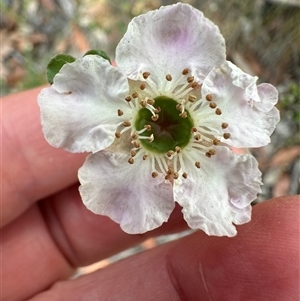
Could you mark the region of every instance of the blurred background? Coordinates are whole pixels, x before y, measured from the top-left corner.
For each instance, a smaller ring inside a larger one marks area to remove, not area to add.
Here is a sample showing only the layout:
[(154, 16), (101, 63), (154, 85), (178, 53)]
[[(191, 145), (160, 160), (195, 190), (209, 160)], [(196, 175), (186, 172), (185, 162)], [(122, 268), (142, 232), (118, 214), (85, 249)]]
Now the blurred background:
[[(270, 82), (279, 89), (280, 99), (277, 106), (281, 113), (281, 121), (272, 137), (272, 143), (265, 147), (250, 150), (259, 162), (263, 175), (264, 185), (256, 203), (277, 196), (300, 193), (299, 179), (300, 175), (300, 133), (299, 129), (300, 111), (300, 0), (192, 0), (184, 1), (203, 11), (205, 15), (218, 25), (227, 43), (227, 57), (247, 73), (259, 76), (259, 82)], [(113, 60), (116, 46), (126, 30), (128, 24), (133, 17), (164, 5), (176, 3), (178, 1), (162, 0), (145, 1), (141, 0), (26, 0), (1, 0), (1, 18), (0, 22), (1, 38), (1, 75), (0, 79), (1, 89), (1, 96), (14, 92), (38, 86), (46, 83), (45, 72), (47, 64), (51, 57), (59, 53), (66, 53), (80, 58), (88, 49), (103, 49)], [(147, 248), (155, 245), (157, 241), (150, 240)]]

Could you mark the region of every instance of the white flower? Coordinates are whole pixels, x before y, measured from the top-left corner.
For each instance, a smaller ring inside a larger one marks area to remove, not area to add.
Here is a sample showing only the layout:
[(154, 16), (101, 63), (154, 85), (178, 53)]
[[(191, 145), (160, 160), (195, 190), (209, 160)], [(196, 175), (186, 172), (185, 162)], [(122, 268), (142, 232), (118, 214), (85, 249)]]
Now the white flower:
[(134, 18), (129, 25), (128, 30), (118, 46), (116, 53), (117, 69), (101, 57), (89, 55), (65, 65), (55, 77), (53, 85), (42, 90), (38, 98), (41, 111), (43, 130), (46, 138), (51, 145), (64, 148), (72, 152), (91, 152), (83, 166), (79, 171), (80, 191), (84, 204), (95, 213), (108, 216), (120, 224), (123, 230), (129, 233), (142, 233), (158, 227), (167, 220), (176, 202), (182, 206), (184, 218), (192, 229), (203, 229), (208, 235), (236, 235), (235, 225), (249, 222), (251, 215), (251, 204), (260, 190), (261, 173), (253, 156), (233, 154), (229, 148), (260, 147), (270, 142), (270, 136), (279, 120), (278, 110), (274, 106), (277, 101), (277, 91), (271, 84), (256, 85), (257, 78), (246, 74), (225, 59), (224, 41), (217, 27), (197, 10), (186, 4), (178, 3)]

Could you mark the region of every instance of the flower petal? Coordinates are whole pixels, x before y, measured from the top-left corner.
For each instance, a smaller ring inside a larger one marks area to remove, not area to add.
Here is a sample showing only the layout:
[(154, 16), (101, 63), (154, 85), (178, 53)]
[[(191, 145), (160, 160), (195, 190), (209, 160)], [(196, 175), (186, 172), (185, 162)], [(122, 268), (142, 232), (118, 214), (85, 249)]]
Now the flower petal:
[(72, 152), (98, 151), (107, 147), (114, 141), (117, 124), (122, 121), (117, 114), (118, 108), (126, 112), (131, 110), (124, 99), (128, 93), (129, 88), (127, 80), (124, 74), (116, 68), (111, 66), (108, 61), (98, 56), (92, 55), (88, 55), (72, 63), (64, 65), (58, 74), (54, 77), (54, 83), (51, 87), (43, 89), (38, 97), (41, 113), (42, 124), (45, 137), (50, 144), (55, 147), (62, 147)]
[(134, 18), (129, 25), (128, 29), (116, 50), (116, 60), (117, 64), (126, 74), (131, 79), (136, 80), (141, 79), (142, 72), (149, 71), (158, 88), (168, 72), (175, 78), (181, 75), (182, 70), (186, 68), (190, 69), (196, 80), (202, 82), (205, 77), (215, 65), (221, 65), (225, 60), (225, 42), (217, 27), (210, 20), (206, 19), (200, 11), (187, 4), (178, 3), (173, 5), (167, 6)]
[[(270, 136), (274, 130), (279, 120), (279, 112), (274, 106), (278, 98), (277, 90), (271, 84), (264, 84), (256, 85), (257, 78), (249, 75), (245, 73), (233, 64), (229, 62), (220, 67), (212, 70), (205, 80), (202, 87), (202, 96), (209, 94), (213, 95), (213, 100), (222, 111), (222, 115), (219, 116), (212, 114), (202, 120), (203, 124), (218, 124), (216, 128), (221, 136), (225, 132), (229, 132), (232, 136), (227, 140), (223, 139), (222, 142), (234, 147), (258, 147), (266, 145), (270, 142)], [(218, 125), (224, 122), (229, 124), (225, 131)]]
[(238, 224), (242, 224), (250, 221), (251, 215), (251, 207), (250, 203), (256, 198), (256, 194), (260, 192), (261, 176), (257, 162), (253, 156), (249, 155), (234, 155), (228, 148), (223, 146), (216, 147), (216, 154), (210, 158), (203, 156), (200, 169), (195, 168), (192, 164), (186, 166), (186, 171), (188, 175), (187, 179), (180, 178), (174, 182), (174, 200), (180, 204), (183, 208), (184, 217), (190, 227), (194, 229), (201, 229), (209, 235), (224, 236), (222, 235), (233, 236), (237, 233), (233, 223)]
[(174, 208), (171, 183), (165, 181), (164, 177), (160, 174), (157, 178), (152, 178), (152, 174), (150, 161), (143, 161), (141, 157), (136, 158), (134, 164), (127, 163), (128, 155), (103, 151), (88, 156), (86, 161), (79, 171), (80, 191), (83, 201), (87, 208), (95, 213), (108, 216), (113, 220), (118, 223), (125, 232), (132, 234), (143, 233), (158, 227), (164, 222), (168, 220), (170, 214)]

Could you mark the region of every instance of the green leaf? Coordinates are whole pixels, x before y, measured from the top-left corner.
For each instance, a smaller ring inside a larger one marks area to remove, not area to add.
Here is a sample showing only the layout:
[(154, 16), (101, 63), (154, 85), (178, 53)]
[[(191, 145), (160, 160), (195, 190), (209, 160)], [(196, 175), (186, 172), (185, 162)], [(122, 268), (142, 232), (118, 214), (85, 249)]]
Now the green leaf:
[(106, 52), (105, 52), (102, 50), (91, 50), (87, 51), (84, 55), (84, 56), (89, 55), (96, 55), (100, 56), (105, 59), (109, 61), (110, 65), (111, 63), (111, 61), (109, 57)]
[(46, 73), (48, 82), (51, 84), (53, 84), (53, 80), (55, 76), (66, 63), (71, 63), (75, 61), (76, 59), (73, 57), (69, 55), (65, 54), (58, 54), (51, 59), (47, 66), (47, 71)]

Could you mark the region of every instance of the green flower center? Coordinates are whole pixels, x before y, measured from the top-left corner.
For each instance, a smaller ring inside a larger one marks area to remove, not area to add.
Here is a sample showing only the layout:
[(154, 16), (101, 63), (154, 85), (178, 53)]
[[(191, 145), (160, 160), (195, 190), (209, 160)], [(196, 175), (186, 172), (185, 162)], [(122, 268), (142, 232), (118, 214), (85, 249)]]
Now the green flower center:
[(164, 96), (160, 96), (155, 99), (154, 108), (158, 109), (158, 119), (153, 121), (153, 115), (149, 109), (145, 108), (141, 108), (138, 113), (135, 123), (135, 128), (138, 130), (145, 128), (145, 126), (151, 126), (151, 130), (143, 132), (143, 136), (150, 137), (152, 133), (155, 139), (151, 142), (146, 139), (141, 139), (140, 141), (143, 146), (150, 151), (158, 153), (166, 153), (171, 150), (175, 151), (176, 147), (184, 148), (189, 142), (192, 135), (193, 121), (189, 113), (186, 111), (185, 115), (181, 116), (178, 107), (178, 102), (170, 98)]

